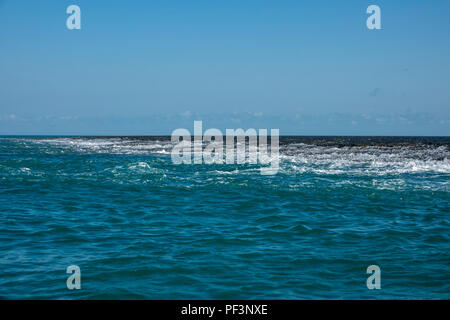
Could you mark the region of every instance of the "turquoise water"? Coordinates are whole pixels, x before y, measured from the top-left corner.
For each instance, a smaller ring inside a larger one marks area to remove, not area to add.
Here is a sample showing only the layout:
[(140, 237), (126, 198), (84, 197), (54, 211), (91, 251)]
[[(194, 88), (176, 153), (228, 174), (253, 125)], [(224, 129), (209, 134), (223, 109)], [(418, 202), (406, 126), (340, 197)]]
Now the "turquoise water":
[[(98, 138), (44, 138), (2, 137), (0, 144), (0, 298), (79, 299), (259, 299), (374, 299), (397, 298), (450, 299), (449, 215), (450, 138), (281, 138), (281, 168), (276, 176), (263, 176), (256, 165), (173, 165), (170, 156), (172, 145), (167, 137), (134, 138), (130, 137)], [(66, 286), (66, 267), (77, 264), (81, 269), (81, 290), (69, 291)], [(374, 264), (381, 267), (381, 290), (368, 290), (366, 268)]]

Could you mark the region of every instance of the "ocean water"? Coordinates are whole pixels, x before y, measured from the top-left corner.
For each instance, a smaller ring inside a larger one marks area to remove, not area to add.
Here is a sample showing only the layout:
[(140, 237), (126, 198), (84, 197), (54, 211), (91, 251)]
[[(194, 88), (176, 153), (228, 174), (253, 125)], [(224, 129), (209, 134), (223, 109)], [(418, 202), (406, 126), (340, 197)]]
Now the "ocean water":
[[(280, 171), (274, 176), (261, 176), (258, 165), (173, 165), (169, 156), (173, 145), (167, 137), (1, 137), (0, 145), (0, 297), (8, 299), (371, 299), (450, 299), (450, 205), (450, 138), (400, 138), (282, 137), (280, 141)], [(369, 265), (378, 265), (381, 270), (381, 290), (368, 290), (366, 269)], [(75, 264), (81, 268), (81, 290), (68, 290), (66, 268)]]

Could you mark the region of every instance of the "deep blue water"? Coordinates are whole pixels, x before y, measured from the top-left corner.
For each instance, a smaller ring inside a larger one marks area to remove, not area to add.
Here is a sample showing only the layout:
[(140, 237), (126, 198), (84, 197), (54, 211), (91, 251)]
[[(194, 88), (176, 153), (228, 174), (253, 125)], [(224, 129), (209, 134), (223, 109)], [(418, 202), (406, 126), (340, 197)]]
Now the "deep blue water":
[[(342, 299), (412, 299), (450, 299), (449, 213), (450, 138), (336, 138), (302, 137), (281, 139), (281, 168), (277, 175), (263, 176), (256, 165), (173, 165), (170, 157), (171, 143), (164, 137), (136, 138), (131, 137), (99, 138), (44, 138), (2, 137), (0, 144), (0, 298), (72, 299), (124, 298), (161, 299)], [(69, 291), (66, 287), (66, 267), (77, 264), (81, 269), (81, 290)], [(373, 263), (381, 267), (381, 290), (368, 290), (366, 268)]]

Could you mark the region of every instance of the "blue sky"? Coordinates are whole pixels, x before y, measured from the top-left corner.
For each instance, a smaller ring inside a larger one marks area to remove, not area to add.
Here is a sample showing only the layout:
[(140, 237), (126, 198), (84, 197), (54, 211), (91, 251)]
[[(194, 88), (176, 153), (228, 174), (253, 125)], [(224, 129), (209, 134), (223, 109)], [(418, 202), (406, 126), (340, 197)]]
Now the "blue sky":
[[(450, 2), (445, 0), (373, 1), (198, 0), (134, 1), (67, 0), (41, 1), (0, 0), (0, 134), (123, 135), (170, 134), (174, 129), (182, 127), (192, 130), (194, 120), (203, 120), (205, 128), (279, 128), (282, 135), (450, 135)], [(66, 29), (66, 7), (72, 4), (80, 5), (82, 13), (82, 30)], [(366, 8), (372, 4), (380, 5), (382, 15), (382, 30), (368, 30), (366, 26)]]

